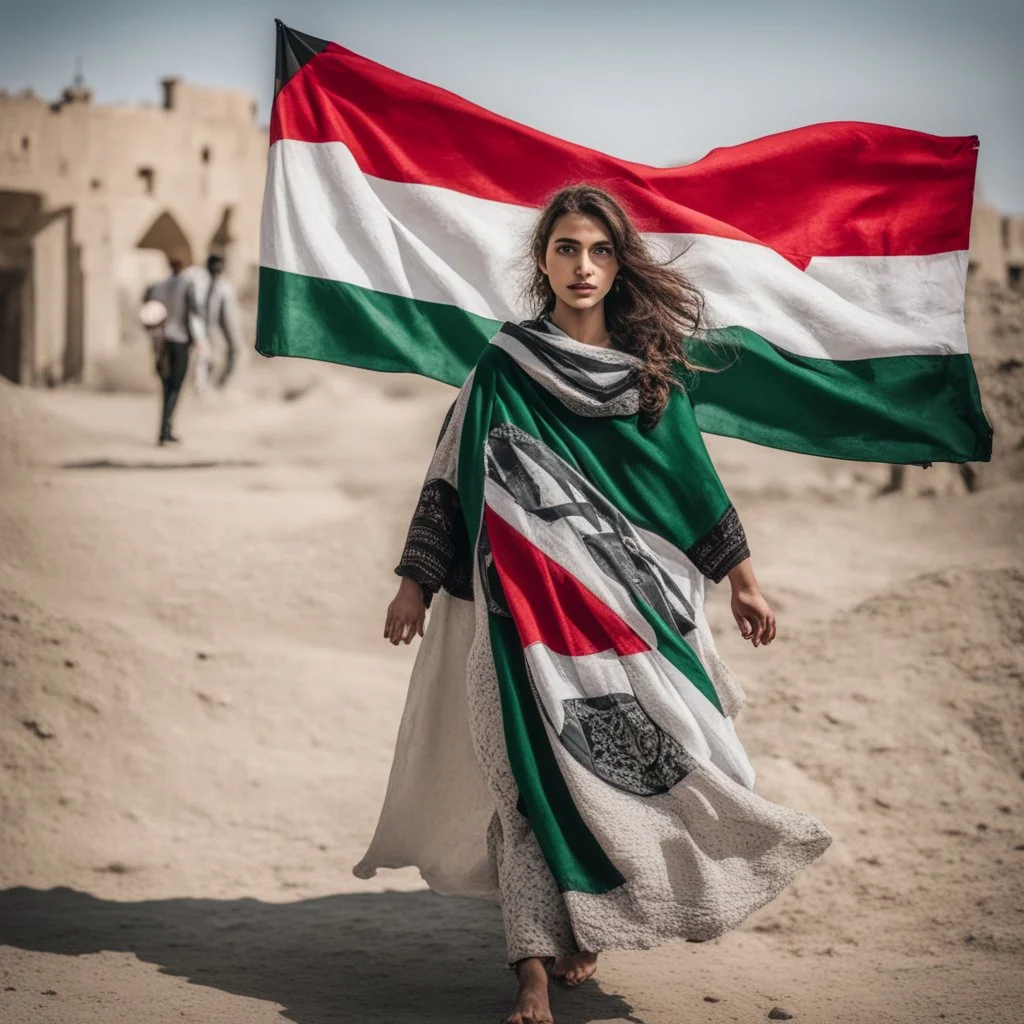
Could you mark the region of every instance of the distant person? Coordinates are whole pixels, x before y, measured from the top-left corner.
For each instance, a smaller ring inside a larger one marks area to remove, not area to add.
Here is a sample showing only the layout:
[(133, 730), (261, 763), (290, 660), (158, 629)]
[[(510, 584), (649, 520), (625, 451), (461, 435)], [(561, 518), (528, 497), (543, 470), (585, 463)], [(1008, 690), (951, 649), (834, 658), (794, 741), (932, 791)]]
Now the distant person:
[(201, 394), (208, 384), (213, 364), (212, 330), (215, 326), (224, 338), (226, 346), (226, 360), (215, 384), (220, 390), (224, 387), (234, 372), (241, 338), (241, 320), (237, 294), (232, 284), (224, 275), (224, 258), (217, 254), (211, 254), (207, 259), (205, 268), (199, 267), (190, 268), (186, 273), (194, 283), (198, 308), (197, 323), (193, 324), (193, 333), (197, 343), (195, 377), (196, 388)]
[(189, 323), (192, 340), (192, 377), (196, 393), (202, 397), (207, 392), (212, 371), (213, 361), (213, 350), (205, 317), (205, 302), (209, 291), (210, 277), (204, 265), (193, 265), (186, 268), (183, 273), (194, 289), (196, 303), (195, 310), (189, 315)]
[[(193, 340), (193, 319), (199, 312), (194, 284), (183, 274), (184, 261), (173, 256), (168, 259), (171, 272), (168, 277), (150, 286), (146, 291), (143, 322), (148, 327), (154, 347), (155, 367), (162, 383), (162, 410), (158, 443), (162, 445), (180, 441), (172, 432), (172, 418), (188, 368), (190, 350)], [(158, 308), (156, 302), (163, 307), (162, 320)]]

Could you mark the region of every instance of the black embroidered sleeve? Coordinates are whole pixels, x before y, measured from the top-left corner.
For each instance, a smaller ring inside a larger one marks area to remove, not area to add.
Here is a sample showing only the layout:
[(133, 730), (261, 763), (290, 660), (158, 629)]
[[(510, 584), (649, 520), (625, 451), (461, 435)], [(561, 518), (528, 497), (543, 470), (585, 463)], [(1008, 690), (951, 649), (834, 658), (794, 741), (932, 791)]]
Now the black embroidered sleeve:
[(730, 570), (750, 556), (750, 552), (743, 527), (734, 506), (730, 504), (726, 511), (709, 531), (686, 551), (687, 555), (701, 573), (716, 583), (721, 582)]
[(472, 600), (471, 557), (469, 539), (456, 488), (445, 480), (435, 479), (427, 482), (421, 492), (410, 526), (404, 550), (395, 573), (420, 583), (428, 608), (434, 594), (443, 587), (454, 596)]

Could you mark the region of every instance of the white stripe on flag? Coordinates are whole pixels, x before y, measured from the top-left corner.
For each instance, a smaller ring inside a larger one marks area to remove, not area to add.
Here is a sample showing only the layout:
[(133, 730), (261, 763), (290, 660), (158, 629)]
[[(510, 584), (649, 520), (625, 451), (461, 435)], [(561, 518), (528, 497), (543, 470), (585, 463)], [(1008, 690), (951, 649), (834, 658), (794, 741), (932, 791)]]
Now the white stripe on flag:
[[(487, 318), (516, 320), (529, 232), (537, 211), (425, 185), (411, 185), (365, 176), (345, 144), (280, 141), (271, 148), (261, 234), (261, 264), (272, 269), (351, 284), (398, 296), (453, 305)], [(966, 253), (955, 252), (921, 256), (815, 258), (803, 272), (771, 250), (755, 244), (709, 236), (645, 235), (655, 250), (688, 253), (677, 263), (706, 293), (710, 318), (716, 325), (744, 327), (793, 355), (841, 360), (910, 355), (945, 355), (967, 352), (962, 303)]]

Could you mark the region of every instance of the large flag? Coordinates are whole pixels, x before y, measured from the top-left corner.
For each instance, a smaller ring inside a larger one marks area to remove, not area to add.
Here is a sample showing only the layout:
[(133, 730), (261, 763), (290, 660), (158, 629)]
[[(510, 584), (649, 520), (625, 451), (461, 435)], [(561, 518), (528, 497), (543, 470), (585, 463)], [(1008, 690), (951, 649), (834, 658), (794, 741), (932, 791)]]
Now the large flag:
[(705, 293), (716, 345), (696, 358), (725, 368), (701, 375), (690, 395), (702, 430), (805, 453), (860, 460), (911, 463), (989, 459), (992, 443), (966, 341), (963, 306), (978, 139), (941, 137), (876, 124), (840, 122), (809, 126), (714, 151), (693, 164), (662, 169), (618, 159), (520, 125), (446, 91), (278, 23), (277, 75), (262, 226), (257, 348), (264, 355), (302, 356), (384, 371), (414, 372), (459, 386), (500, 324), (529, 314), (518, 305), (530, 226), (549, 195), (565, 184), (588, 181), (621, 198), (651, 246), (663, 254), (686, 252), (677, 264)]

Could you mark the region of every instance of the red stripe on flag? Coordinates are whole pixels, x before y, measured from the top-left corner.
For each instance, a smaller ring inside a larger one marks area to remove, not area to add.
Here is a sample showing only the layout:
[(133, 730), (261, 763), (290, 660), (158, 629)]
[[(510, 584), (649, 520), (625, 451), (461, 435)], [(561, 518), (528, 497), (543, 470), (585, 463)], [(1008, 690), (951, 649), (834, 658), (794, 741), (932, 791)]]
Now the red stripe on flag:
[(551, 559), (503, 519), (489, 506), (485, 506), (485, 522), (494, 559), (508, 604), (524, 647), (540, 642), (556, 654), (582, 656), (612, 650), (621, 656), (644, 652), (651, 649), (626, 622), (565, 569)]
[(502, 117), (448, 91), (401, 74), (332, 43), (291, 78), (274, 102), (270, 141), (342, 142), (352, 151), (363, 173), (395, 182), (433, 185), (486, 199), (539, 208), (553, 191), (568, 183), (585, 181), (606, 187), (623, 200), (643, 232), (698, 233), (757, 242), (775, 249), (802, 267), (814, 256), (921, 255), (967, 249), (977, 155), (977, 137), (940, 137), (898, 128), (851, 121), (814, 125), (715, 150), (693, 164), (663, 169), (622, 160), (557, 138)]

